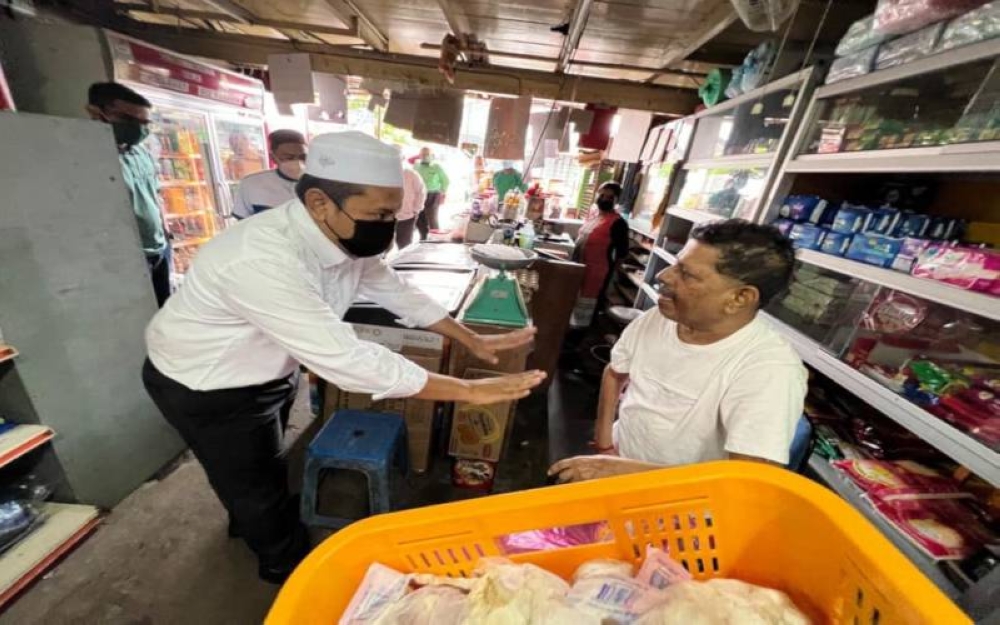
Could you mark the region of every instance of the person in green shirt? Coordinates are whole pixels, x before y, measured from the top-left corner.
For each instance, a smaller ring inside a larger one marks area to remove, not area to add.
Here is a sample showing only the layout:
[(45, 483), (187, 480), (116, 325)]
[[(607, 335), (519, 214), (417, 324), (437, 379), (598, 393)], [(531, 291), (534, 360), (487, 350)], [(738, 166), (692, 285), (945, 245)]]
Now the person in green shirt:
[(431, 149), (426, 146), (420, 149), (420, 156), (413, 169), (419, 174), (425, 185), (427, 192), (424, 209), (417, 218), (417, 226), (421, 240), (426, 240), (429, 230), (435, 230), (439, 228), (438, 217), (438, 207), (444, 203), (449, 184), (449, 179), (442, 166), (435, 162)]
[(493, 175), (493, 186), (497, 193), (498, 204), (502, 205), (507, 193), (512, 190), (525, 191), (527, 187), (523, 180), (522, 173), (515, 168), (513, 161), (503, 161), (503, 168)]
[(152, 278), (152, 283), (158, 306), (162, 307), (170, 293), (170, 277), (171, 257), (159, 201), (159, 183), (156, 163), (147, 149), (140, 144), (148, 137), (151, 109), (151, 103), (144, 97), (126, 86), (112, 82), (91, 84), (88, 93), (88, 104), (86, 108), (92, 119), (111, 124), (122, 168), (122, 175), (137, 222), (142, 246)]

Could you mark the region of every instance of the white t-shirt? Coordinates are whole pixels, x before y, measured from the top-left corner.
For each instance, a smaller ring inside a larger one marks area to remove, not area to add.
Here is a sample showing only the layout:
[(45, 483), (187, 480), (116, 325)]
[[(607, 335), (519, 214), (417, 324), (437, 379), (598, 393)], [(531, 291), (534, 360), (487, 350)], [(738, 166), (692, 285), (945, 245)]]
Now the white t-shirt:
[(234, 193), (234, 202), (233, 215), (240, 220), (295, 199), (295, 186), (297, 181), (282, 175), (275, 169), (253, 173), (242, 179)]
[(619, 417), (614, 430), (614, 441), (622, 457), (671, 466), (725, 459), (729, 453), (748, 455), (786, 465), (796, 426), (801, 415), (807, 388), (807, 373), (795, 351), (760, 317), (731, 336), (706, 346), (683, 343), (677, 335), (677, 325), (654, 308), (629, 324), (612, 351), (611, 366), (615, 372), (629, 375), (630, 380), (619, 409)]

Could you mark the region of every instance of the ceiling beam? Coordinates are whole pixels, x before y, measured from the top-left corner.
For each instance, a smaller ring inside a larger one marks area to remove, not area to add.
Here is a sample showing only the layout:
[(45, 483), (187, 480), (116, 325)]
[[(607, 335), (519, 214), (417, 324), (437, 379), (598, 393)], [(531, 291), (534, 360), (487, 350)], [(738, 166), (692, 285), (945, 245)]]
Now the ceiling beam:
[[(593, 68), (626, 71), (650, 72), (658, 69), (645, 66), (639, 66), (588, 61), (571, 60), (568, 65), (583, 68)], [(516, 59), (552, 63), (558, 61), (551, 57), (519, 53), (489, 51), (491, 57)], [(672, 74), (688, 76), (704, 77), (707, 73), (680, 69), (663, 70), (663, 74)], [(443, 47), (439, 44), (421, 43), (421, 49), (439, 51)]]
[(269, 27), (278, 30), (304, 31), (308, 33), (314, 33), (352, 37), (361, 39), (357, 28), (349, 29), (323, 26), (303, 23), (264, 19), (257, 17), (249, 22), (237, 20), (227, 13), (221, 13), (189, 10), (172, 7), (161, 6), (159, 10), (154, 10), (154, 8), (140, 3), (118, 3), (113, 6), (118, 12), (141, 12), (150, 14), (167, 15), (183, 19), (195, 19), (219, 21), (254, 26)]
[(702, 21), (705, 25), (687, 36), (681, 37), (679, 42), (673, 43), (669, 46), (663, 58), (661, 67), (648, 78), (647, 82), (652, 82), (664, 74), (673, 64), (684, 60), (694, 52), (728, 28), (738, 18), (730, 1), (726, 0), (717, 4), (716, 8)]
[(389, 50), (389, 39), (359, 7), (355, 4), (354, 0), (325, 0), (325, 4), (344, 24), (353, 25), (357, 28), (361, 38), (375, 50), (385, 52)]
[(251, 23), (257, 19), (255, 15), (247, 9), (243, 7), (233, 0), (201, 0), (206, 4), (215, 9), (230, 16), (240, 22), (247, 23)]
[(133, 23), (128, 26), (119, 25), (119, 30), (153, 44), (188, 55), (225, 60), (229, 62), (266, 65), (268, 55), (298, 52), (310, 52), (313, 71), (402, 82), (417, 88), (470, 90), (518, 96), (527, 95), (545, 99), (600, 104), (679, 115), (689, 114), (699, 101), (694, 90), (669, 88), (632, 82), (505, 68), (488, 67), (464, 69), (456, 75), (453, 86), (438, 72), (436, 59), (411, 55), (384, 54), (357, 50), (336, 52), (322, 46), (299, 42), (295, 44), (274, 39), (219, 33), (210, 33)]
[(569, 23), (569, 28), (555, 68), (556, 73), (562, 73), (571, 59), (577, 48), (584, 32), (592, 8), (593, 0), (577, 0)]
[(459, 3), (454, 3), (449, 0), (436, 0), (452, 33), (457, 36), (473, 33), (468, 19)]

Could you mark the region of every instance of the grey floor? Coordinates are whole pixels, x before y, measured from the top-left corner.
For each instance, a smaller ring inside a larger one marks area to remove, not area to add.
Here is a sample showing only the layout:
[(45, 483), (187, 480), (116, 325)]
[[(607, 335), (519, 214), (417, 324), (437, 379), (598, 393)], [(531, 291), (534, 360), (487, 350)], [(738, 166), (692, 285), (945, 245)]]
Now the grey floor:
[[(277, 587), (257, 580), (255, 559), (241, 541), (227, 538), (225, 512), (210, 489), (200, 465), (188, 457), (162, 479), (148, 483), (114, 508), (96, 532), (0, 615), (0, 623), (21, 625), (92, 624), (155, 625), (182, 624), (260, 624), (277, 594)], [(582, 452), (591, 435), (593, 402), (596, 396), (592, 383), (560, 378), (549, 391), (521, 402), (507, 453), (499, 468), (496, 492), (543, 486), (549, 459)], [(428, 504), (480, 495), (454, 489), (450, 484), (447, 461), (437, 460), (430, 474), (408, 479), (410, 505)], [(301, 465), (301, 444), (310, 439), (316, 425), (308, 411), (307, 394), (302, 390), (291, 420), (290, 435), (299, 439), (289, 456), (293, 474)]]

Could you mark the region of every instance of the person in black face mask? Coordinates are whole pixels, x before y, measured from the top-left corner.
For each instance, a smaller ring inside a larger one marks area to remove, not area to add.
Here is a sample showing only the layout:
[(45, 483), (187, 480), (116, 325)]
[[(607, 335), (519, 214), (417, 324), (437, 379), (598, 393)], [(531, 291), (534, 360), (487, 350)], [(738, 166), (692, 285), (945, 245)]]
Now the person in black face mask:
[(622, 190), (620, 184), (606, 181), (599, 189), (594, 208), (579, 233), (573, 255), (573, 260), (585, 265), (584, 281), (570, 323), (575, 327), (589, 327), (596, 311), (603, 307), (606, 289), (615, 268), (628, 254), (628, 224), (615, 209)]
[(360, 132), (341, 132), (314, 137), (294, 199), (228, 228), (200, 249), (182, 287), (153, 319), (146, 333), (148, 356), (142, 373), (146, 389), (165, 417), (190, 446), (230, 516), (230, 534), (242, 537), (259, 558), (259, 576), (266, 581), (281, 582), (309, 550), (308, 536), (298, 517), (298, 501), (288, 490), (280, 422), (294, 398), (296, 373), (300, 363), (338, 388), (372, 395), (377, 399), (412, 397), (435, 401), (459, 401), (486, 404), (522, 398), (544, 379), (544, 372), (534, 371), (481, 380), (464, 380), (432, 373), (380, 345), (360, 340), (343, 316), (359, 294), (397, 315), (403, 324), (422, 327), (457, 341), (487, 364), (496, 364), (500, 351), (522, 347), (533, 339), (534, 327), (498, 335), (479, 335), (454, 320), (440, 304), (399, 278), (379, 256), (392, 244), (397, 212), (401, 209), (403, 178), (398, 150)]
[(122, 175), (138, 225), (142, 246), (152, 278), (153, 288), (158, 305), (162, 307), (170, 293), (170, 251), (159, 203), (159, 185), (156, 165), (153, 158), (142, 144), (148, 136), (151, 111), (151, 102), (131, 89), (118, 83), (94, 83), (89, 89), (87, 111), (91, 118), (111, 125), (122, 168)]

